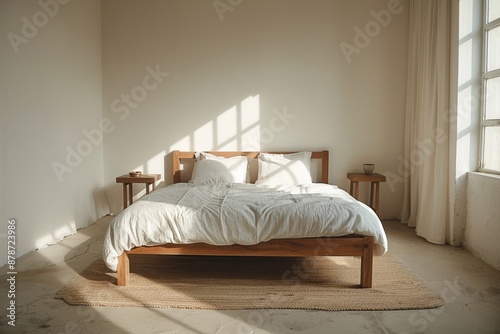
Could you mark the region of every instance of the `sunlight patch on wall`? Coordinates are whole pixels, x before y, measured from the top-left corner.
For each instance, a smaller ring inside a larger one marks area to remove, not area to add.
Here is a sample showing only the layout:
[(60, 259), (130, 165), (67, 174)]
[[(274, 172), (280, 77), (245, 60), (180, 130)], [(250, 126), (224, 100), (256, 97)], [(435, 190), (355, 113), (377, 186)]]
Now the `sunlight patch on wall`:
[(223, 113), (217, 117), (216, 127), (217, 135), (217, 146), (219, 150), (237, 150), (238, 142), (237, 138), (239, 129), (238, 125), (237, 106), (235, 105), (227, 110)]
[(457, 143), (457, 161), (456, 172), (458, 176), (460, 176), (468, 172), (469, 167), (471, 163), (470, 159), (470, 155), (469, 153), (471, 149), (470, 145), (471, 139), (470, 132), (466, 132), (458, 138)]
[(261, 131), (260, 126), (261, 125), (257, 124), (252, 127), (247, 129), (243, 132), (241, 136), (242, 140), (241, 150), (252, 151), (260, 151), (261, 149)]
[(247, 129), (252, 127), (259, 123), (260, 119), (260, 95), (252, 96), (245, 99), (241, 102), (241, 129)]
[(146, 168), (144, 171), (147, 173), (153, 174), (157, 174), (162, 172), (164, 165), (164, 156), (168, 153), (164, 150), (159, 153), (147, 161)]
[(473, 63), (472, 42), (472, 39), (468, 39), (464, 41), (459, 45), (459, 50), (460, 54), (459, 61), (460, 70), (458, 74), (458, 83), (459, 87), (469, 83), (472, 78), (472, 68), (471, 64)]
[(260, 95), (253, 95), (244, 99), (237, 105), (232, 106), (220, 114), (213, 120), (207, 122), (169, 147), (169, 151), (177, 150), (188, 151), (211, 151), (260, 150), (260, 143), (261, 139), (260, 128), (260, 117), (261, 113), (260, 106)]
[(214, 146), (214, 135), (215, 131), (214, 126), (214, 121), (210, 121), (205, 124), (199, 128), (194, 131), (193, 138), (194, 138), (193, 143), (194, 147), (197, 147), (198, 150), (211, 150)]
[(457, 111), (458, 115), (457, 120), (457, 131), (459, 135), (463, 132), (470, 129), (472, 122), (472, 112), (473, 108), (478, 108), (472, 103), (477, 102), (472, 98), (474, 97), (471, 85), (468, 85), (462, 89), (458, 93), (458, 106)]
[(260, 139), (260, 94), (255, 96), (251, 96), (242, 101), (241, 106), (241, 127), (243, 130), (241, 136), (242, 145), (242, 149), (247, 150), (261, 150)]
[(193, 149), (191, 143), (191, 136), (189, 135), (187, 135), (169, 147), (169, 152), (176, 150), (188, 151)]

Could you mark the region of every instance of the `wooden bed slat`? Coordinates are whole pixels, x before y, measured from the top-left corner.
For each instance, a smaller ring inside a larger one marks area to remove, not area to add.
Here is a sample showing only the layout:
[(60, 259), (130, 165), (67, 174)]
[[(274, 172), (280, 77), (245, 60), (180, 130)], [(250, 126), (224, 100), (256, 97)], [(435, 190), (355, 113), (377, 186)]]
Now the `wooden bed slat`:
[(339, 256), (365, 256), (365, 250), (364, 237), (360, 236), (357, 237), (352, 236), (348, 237), (326, 238), (288, 239), (277, 239), (253, 245), (238, 245), (218, 246), (200, 243), (190, 244), (169, 244), (157, 246), (141, 247), (135, 248), (129, 251), (128, 254), (160, 254), (175, 255), (234, 256), (276, 256), (289, 257), (322, 256), (336, 255)]

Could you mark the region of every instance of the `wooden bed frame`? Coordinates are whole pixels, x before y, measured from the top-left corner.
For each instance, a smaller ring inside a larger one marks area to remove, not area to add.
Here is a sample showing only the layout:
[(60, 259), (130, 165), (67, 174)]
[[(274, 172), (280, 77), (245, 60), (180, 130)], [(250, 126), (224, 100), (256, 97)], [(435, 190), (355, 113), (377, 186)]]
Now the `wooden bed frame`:
[[(123, 253), (118, 257), (117, 280), (117, 286), (126, 286), (129, 281), (130, 271), (129, 254), (196, 255), (201, 256), (262, 256), (285, 257), (332, 256), (356, 256), (361, 258), (361, 264), (360, 287), (365, 288), (372, 288), (373, 247), (373, 236), (349, 235), (340, 237), (303, 238), (295, 239), (277, 239), (248, 246), (241, 245), (217, 246), (202, 243), (190, 244), (168, 244), (156, 246), (147, 246), (137, 247)], [(173, 183), (181, 182), (181, 159), (195, 159), (195, 152), (189, 152), (173, 151)], [(328, 173), (329, 151), (312, 152), (312, 159), (321, 159), (321, 182), (328, 183)], [(260, 152), (209, 152), (215, 155), (224, 157), (241, 156), (246, 156), (251, 159), (256, 158)], [(292, 152), (265, 152), (269, 153), (294, 153)]]

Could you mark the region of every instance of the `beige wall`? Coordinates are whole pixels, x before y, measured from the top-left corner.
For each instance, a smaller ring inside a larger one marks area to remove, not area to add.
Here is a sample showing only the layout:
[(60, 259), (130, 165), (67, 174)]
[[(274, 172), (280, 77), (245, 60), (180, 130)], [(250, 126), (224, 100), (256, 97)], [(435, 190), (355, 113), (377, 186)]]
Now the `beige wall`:
[[(1, 0), (0, 5), (0, 27), (1, 113), (1, 140), (2, 144), (1, 161), (1, 199), (2, 253), (6, 247), (5, 236), (7, 220), (12, 218), (16, 220), (17, 256), (55, 242), (85, 226), (108, 211), (102, 192), (103, 180), (103, 161), (102, 144), (90, 148), (85, 146), (85, 137), (81, 131), (94, 129), (102, 117), (100, 0), (73, 1), (43, 1), (48, 5), (44, 10), (36, 0)], [(67, 147), (84, 152), (86, 156), (71, 162), (74, 168), (70, 168), (66, 162)], [(54, 161), (66, 166), (64, 173), (58, 177), (53, 168)], [(1, 257), (0, 263), (4, 264), (7, 258)]]
[[(348, 190), (346, 172), (361, 171), (362, 162), (376, 163), (376, 172), (397, 174), (403, 149), (407, 61), (408, 1), (380, 0), (373, 1), (265, 0), (240, 1), (182, 0), (158, 1), (106, 0), (102, 2), (103, 72), (103, 113), (114, 129), (105, 136), (104, 149), (106, 194), (112, 211), (116, 213), (121, 209), (121, 187), (115, 184), (115, 177), (134, 169), (140, 169), (147, 173), (168, 173), (169, 153), (172, 149), (195, 150), (240, 150), (255, 149), (278, 150), (284, 149), (315, 150), (329, 149), (331, 153), (330, 181)], [(402, 184), (397, 178), (382, 186), (381, 215), (385, 218), (397, 218), (401, 206)], [(156, 79), (149, 73), (155, 70), (160, 72)], [(215, 10), (214, 4), (227, 4)], [(363, 185), (362, 192), (367, 193), (367, 185)]]

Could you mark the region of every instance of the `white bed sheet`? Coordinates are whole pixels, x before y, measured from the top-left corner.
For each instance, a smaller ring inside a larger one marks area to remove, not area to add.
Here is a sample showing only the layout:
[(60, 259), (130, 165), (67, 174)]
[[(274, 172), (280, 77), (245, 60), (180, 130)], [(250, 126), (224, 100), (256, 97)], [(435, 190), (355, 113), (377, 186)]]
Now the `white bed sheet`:
[(302, 186), (278, 187), (265, 187), (252, 184), (230, 184), (196, 185), (188, 183), (178, 183), (156, 190), (148, 195), (144, 196), (115, 217), (108, 228), (104, 242), (103, 257), (107, 266), (116, 272), (119, 254), (139, 246), (150, 246), (171, 243), (178, 244), (201, 243), (216, 245), (229, 245), (233, 244), (250, 245), (274, 239), (331, 236), (341, 236), (355, 233), (374, 237), (374, 255), (383, 255), (387, 250), (387, 238), (381, 222), (371, 208), (355, 199), (342, 189), (332, 185), (317, 183)]

